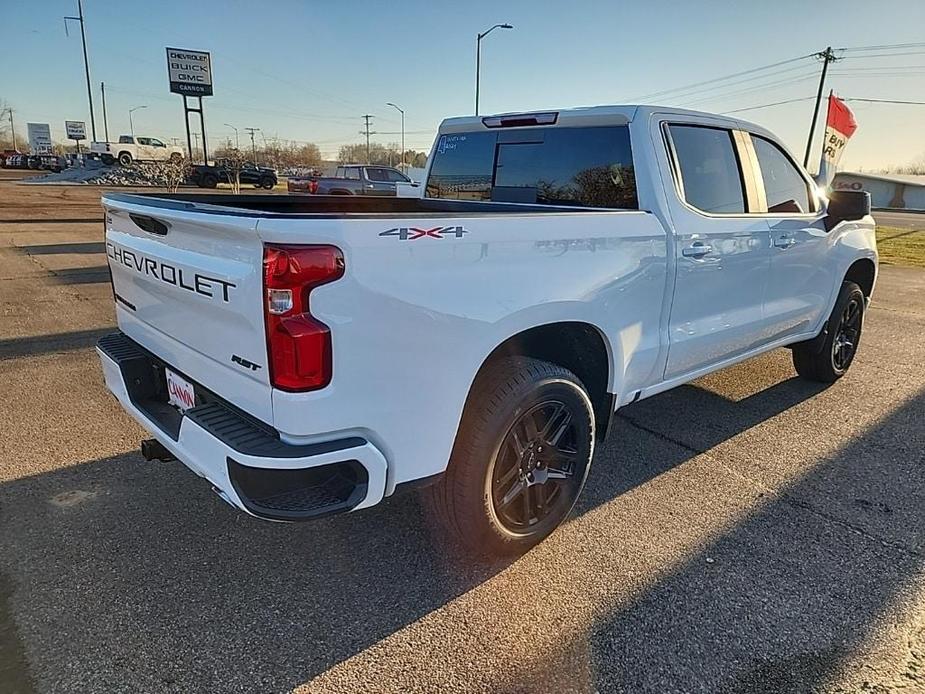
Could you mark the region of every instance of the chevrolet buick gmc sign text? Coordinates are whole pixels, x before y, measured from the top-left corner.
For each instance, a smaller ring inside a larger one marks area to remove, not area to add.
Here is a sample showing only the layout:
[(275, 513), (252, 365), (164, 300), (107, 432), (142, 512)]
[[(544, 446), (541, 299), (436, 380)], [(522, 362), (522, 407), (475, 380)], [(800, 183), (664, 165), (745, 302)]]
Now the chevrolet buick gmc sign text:
[(190, 96), (209, 96), (213, 95), (210, 53), (206, 52), (172, 48), (166, 48), (169, 79), (171, 92)]

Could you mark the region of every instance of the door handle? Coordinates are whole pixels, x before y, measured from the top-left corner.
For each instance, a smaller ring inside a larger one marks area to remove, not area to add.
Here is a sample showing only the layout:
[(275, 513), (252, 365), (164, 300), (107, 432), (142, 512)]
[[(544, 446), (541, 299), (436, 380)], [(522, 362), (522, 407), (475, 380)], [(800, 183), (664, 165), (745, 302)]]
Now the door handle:
[(796, 239), (792, 236), (781, 236), (774, 239), (774, 246), (783, 249), (787, 249), (791, 247), (796, 244)]
[(695, 258), (700, 258), (711, 253), (713, 249), (710, 245), (699, 241), (693, 243), (693, 244), (682, 249), (682, 254), (684, 257)]

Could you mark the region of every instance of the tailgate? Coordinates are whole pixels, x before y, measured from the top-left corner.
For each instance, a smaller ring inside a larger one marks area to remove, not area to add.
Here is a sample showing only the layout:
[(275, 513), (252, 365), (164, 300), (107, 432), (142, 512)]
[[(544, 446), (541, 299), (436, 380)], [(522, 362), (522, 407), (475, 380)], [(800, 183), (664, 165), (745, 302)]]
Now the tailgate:
[(265, 421), (272, 421), (271, 391), (266, 363), (267, 352), (262, 302), (262, 244), (255, 231), (257, 218), (245, 215), (204, 212), (158, 206), (157, 201), (129, 200), (124, 195), (121, 199), (103, 198), (106, 215), (106, 252), (111, 270), (120, 330), (184, 375)]

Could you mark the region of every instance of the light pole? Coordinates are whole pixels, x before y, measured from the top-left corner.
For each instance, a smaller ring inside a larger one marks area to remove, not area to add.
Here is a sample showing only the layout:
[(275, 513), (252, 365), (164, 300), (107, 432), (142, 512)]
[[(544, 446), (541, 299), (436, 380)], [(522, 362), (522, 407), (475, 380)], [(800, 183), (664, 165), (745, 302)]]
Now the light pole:
[(240, 149), (238, 128), (234, 126), (227, 123), (224, 124), (224, 125), (234, 130), (236, 134), (236, 149)]
[(495, 29), (499, 28), (504, 29), (513, 29), (514, 27), (510, 24), (504, 23), (506, 24), (497, 24), (488, 29), (488, 30), (477, 35), (477, 61), (476, 78), (475, 101), (475, 115), (479, 115), (479, 100), (480, 78), (480, 48), (481, 40), (489, 34)]
[(401, 116), (401, 168), (404, 172), (405, 166), (405, 158), (404, 117), (405, 113), (403, 109), (391, 102), (385, 104), (392, 107), (400, 112)]
[(134, 111), (147, 108), (146, 104), (145, 105), (137, 106), (129, 109), (130, 133), (134, 140), (134, 134), (132, 114)]

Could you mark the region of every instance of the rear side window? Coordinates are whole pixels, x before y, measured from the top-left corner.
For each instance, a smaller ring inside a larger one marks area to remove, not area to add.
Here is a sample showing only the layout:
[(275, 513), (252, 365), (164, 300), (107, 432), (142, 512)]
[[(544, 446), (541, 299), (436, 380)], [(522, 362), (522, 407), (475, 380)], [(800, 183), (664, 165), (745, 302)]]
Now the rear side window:
[(638, 207), (629, 132), (626, 126), (585, 128), (527, 128), (494, 132), (479, 132), (440, 136), (426, 187), (426, 197), (631, 209)]
[(764, 186), (769, 213), (809, 213), (813, 211), (808, 184), (788, 156), (775, 144), (761, 137), (750, 135), (757, 156)]
[(387, 182), (388, 178), (386, 172), (386, 170), (378, 168), (367, 168), (366, 172), (368, 180), (372, 181), (381, 182)]
[(358, 180), (360, 179), (359, 169), (355, 167), (346, 167), (344, 170), (344, 174), (343, 176), (345, 179)]
[(744, 187), (731, 131), (718, 128), (682, 125), (670, 125), (669, 130), (680, 174), (683, 197), (689, 204), (701, 211), (714, 214), (740, 214), (746, 211)]

